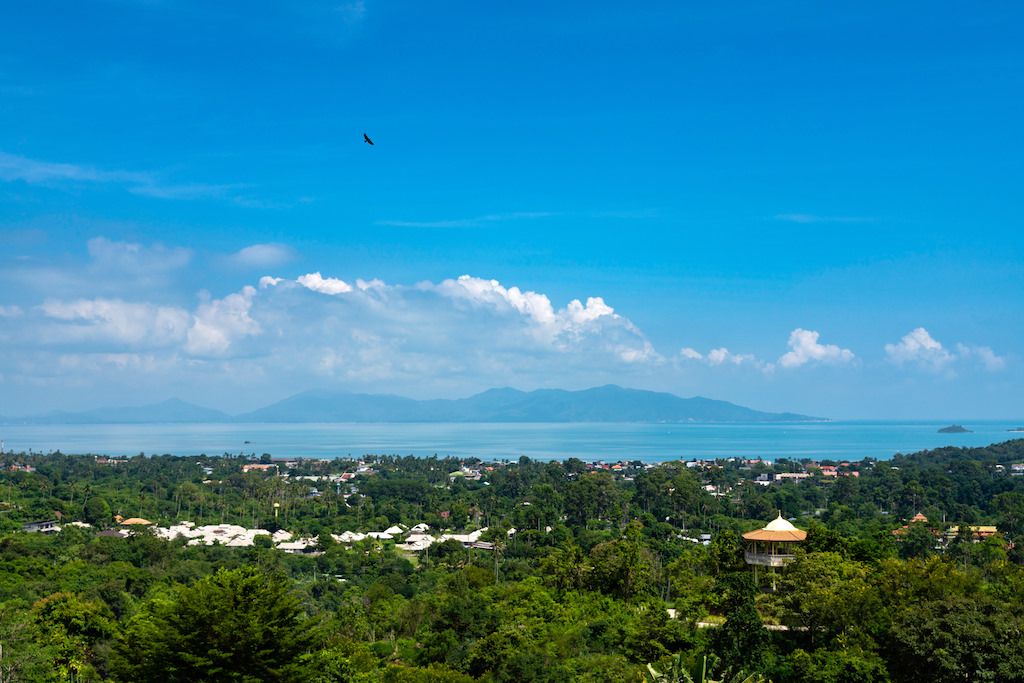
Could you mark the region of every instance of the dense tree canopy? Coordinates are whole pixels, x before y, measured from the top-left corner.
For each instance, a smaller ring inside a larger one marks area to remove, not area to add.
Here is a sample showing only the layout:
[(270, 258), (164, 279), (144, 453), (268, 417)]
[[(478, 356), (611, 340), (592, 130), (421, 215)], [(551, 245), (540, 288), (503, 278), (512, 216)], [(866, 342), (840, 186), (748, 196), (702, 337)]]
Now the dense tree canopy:
[(112, 663), (114, 677), (123, 680), (165, 680), (173, 683), (191, 681), (299, 681), (305, 679), (300, 657), (317, 645), (316, 628), (302, 613), (299, 597), (292, 593), (285, 579), (250, 567), (231, 570), (223, 569), (200, 579), (190, 586), (173, 586), (163, 595), (153, 596), (128, 622), (116, 641)]
[[(280, 471), (242, 473), (246, 460), (233, 457), (133, 457), (114, 464), (89, 456), (5, 454), (0, 459), (0, 681), (524, 681), (639, 681), (645, 675), (704, 665), (709, 678), (759, 674), (778, 682), (1024, 681), (1024, 609), (1019, 598), (1024, 590), (1024, 477), (1011, 476), (1008, 465), (1024, 461), (1024, 441), (976, 449), (950, 449), (837, 465), (860, 476), (822, 477), (820, 463), (723, 461), (704, 465), (624, 463), (613, 471), (577, 461), (484, 463), (438, 458), (368, 457), (358, 478), (337, 478), (358, 468), (354, 461), (271, 461)], [(320, 536), (310, 553), (287, 555), (261, 535), (251, 547), (191, 546), (137, 530), (125, 538), (96, 533), (117, 526), (115, 515), (145, 517), (162, 525), (186, 518), (199, 524), (226, 522)], [(743, 556), (742, 532), (761, 526), (780, 511), (809, 533), (790, 565), (778, 571), (777, 592), (756, 584)], [(418, 554), (397, 549), (393, 541), (334, 542), (328, 533), (421, 523), (458, 532), (488, 527), (480, 548), (449, 540)], [(23, 532), (25, 522), (58, 518), (64, 529), (53, 536)], [(806, 479), (766, 483), (765, 475), (809, 471)], [(998, 533), (978, 538), (971, 525), (997, 526)], [(462, 468), (483, 473), (478, 478), (451, 475)], [(908, 522), (919, 511), (930, 521)]]

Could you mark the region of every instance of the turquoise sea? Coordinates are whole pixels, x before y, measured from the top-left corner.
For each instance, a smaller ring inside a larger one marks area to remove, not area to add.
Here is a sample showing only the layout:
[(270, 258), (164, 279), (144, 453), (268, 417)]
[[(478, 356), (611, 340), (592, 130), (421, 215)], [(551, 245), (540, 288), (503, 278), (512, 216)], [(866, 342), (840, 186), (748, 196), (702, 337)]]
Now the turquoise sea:
[(780, 456), (831, 459), (888, 458), (898, 452), (906, 453), (949, 445), (978, 446), (1024, 437), (1024, 432), (1008, 431), (1024, 425), (1023, 420), (1014, 422), (991, 421), (963, 423), (972, 433), (941, 434), (936, 431), (950, 422), (839, 421), (810, 423), (706, 424), (590, 423), (465, 424), (444, 423), (218, 424), (44, 425), (0, 425), (0, 436), (6, 450), (121, 455), (147, 454), (208, 455), (251, 453), (287, 457), (330, 458), (374, 454), (475, 456), (487, 460), (515, 459), (522, 455), (537, 459), (632, 460), (653, 461), (734, 456), (776, 458)]

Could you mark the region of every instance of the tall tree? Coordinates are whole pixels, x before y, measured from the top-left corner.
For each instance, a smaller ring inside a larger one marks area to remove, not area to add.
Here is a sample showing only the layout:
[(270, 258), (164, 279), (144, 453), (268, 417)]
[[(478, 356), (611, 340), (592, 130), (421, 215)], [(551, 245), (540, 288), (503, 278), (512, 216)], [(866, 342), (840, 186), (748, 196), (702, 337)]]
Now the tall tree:
[(286, 581), (247, 567), (235, 570), (221, 570), (198, 581), (190, 587), (176, 587), (166, 596), (153, 599), (130, 622), (116, 645), (112, 667), (115, 681), (242, 681), (304, 681), (301, 656), (313, 646), (317, 634), (304, 619), (298, 598), (289, 591)]

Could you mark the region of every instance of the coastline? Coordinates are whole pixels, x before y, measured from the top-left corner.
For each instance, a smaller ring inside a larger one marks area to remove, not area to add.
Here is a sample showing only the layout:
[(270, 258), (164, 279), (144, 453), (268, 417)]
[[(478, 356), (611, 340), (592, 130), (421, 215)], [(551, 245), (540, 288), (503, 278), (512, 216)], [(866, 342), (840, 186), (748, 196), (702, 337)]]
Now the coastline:
[(574, 457), (584, 460), (661, 462), (682, 459), (709, 459), (731, 457), (775, 459), (779, 457), (852, 460), (868, 457), (884, 460), (894, 455), (949, 446), (977, 447), (1012, 440), (1019, 420), (965, 422), (973, 428), (972, 433), (940, 434), (935, 431), (949, 421), (931, 421), (851, 421), (760, 423), (252, 423), (241, 424), (197, 423), (66, 425), (3, 425), (0, 432), (6, 451), (85, 453), (116, 456), (140, 454), (207, 455), (269, 453), (275, 457), (335, 458), (373, 454), (473, 457), (492, 460), (515, 459), (523, 455), (540, 460), (562, 460)]

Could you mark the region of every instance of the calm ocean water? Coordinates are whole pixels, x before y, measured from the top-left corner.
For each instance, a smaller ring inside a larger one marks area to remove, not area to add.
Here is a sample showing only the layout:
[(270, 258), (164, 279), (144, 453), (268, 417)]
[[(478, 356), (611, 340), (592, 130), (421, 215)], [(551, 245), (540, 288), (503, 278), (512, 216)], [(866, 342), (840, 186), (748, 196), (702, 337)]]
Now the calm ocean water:
[(971, 434), (938, 434), (937, 429), (950, 423), (854, 421), (818, 423), (730, 424), (551, 423), (503, 424), (152, 424), (126, 425), (0, 425), (0, 436), (7, 450), (121, 455), (170, 453), (180, 455), (239, 453), (269, 453), (277, 457), (310, 457), (327, 458), (374, 454), (475, 456), (484, 459), (515, 459), (522, 455), (539, 459), (629, 460), (660, 461), (682, 458), (709, 458), (734, 456), (775, 458), (780, 456), (841, 459), (880, 458), (948, 445), (979, 446), (1024, 437), (1024, 433), (1008, 431), (1024, 425), (1020, 422), (964, 422)]

